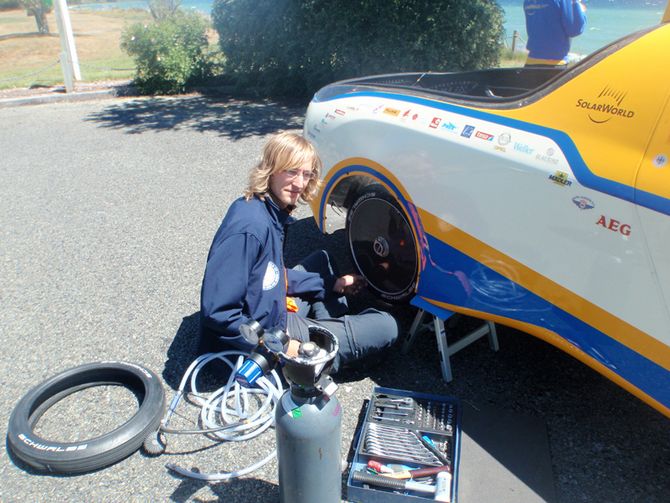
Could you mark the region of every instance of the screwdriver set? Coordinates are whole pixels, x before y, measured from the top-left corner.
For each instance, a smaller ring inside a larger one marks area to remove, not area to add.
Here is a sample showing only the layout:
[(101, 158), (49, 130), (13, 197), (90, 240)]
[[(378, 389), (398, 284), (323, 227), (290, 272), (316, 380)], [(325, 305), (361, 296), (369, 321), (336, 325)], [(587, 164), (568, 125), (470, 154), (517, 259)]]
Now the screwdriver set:
[(396, 389), (376, 387), (370, 399), (364, 421), (358, 431), (355, 452), (348, 480), (348, 501), (359, 503), (382, 502), (439, 501), (456, 502), (457, 477), (460, 448), (460, 408), (456, 399), (452, 397), (417, 393)]

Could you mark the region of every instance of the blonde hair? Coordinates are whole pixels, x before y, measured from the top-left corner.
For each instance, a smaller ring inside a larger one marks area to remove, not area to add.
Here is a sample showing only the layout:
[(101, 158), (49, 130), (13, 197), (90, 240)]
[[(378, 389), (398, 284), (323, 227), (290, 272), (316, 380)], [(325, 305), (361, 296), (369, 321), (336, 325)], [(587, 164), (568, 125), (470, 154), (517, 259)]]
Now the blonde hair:
[(302, 136), (296, 133), (283, 132), (273, 136), (266, 144), (263, 149), (261, 160), (251, 171), (249, 175), (249, 183), (244, 192), (244, 197), (248, 200), (255, 196), (263, 200), (269, 191), (270, 178), (273, 174), (299, 167), (305, 164), (310, 165), (314, 175), (309, 181), (300, 197), (303, 202), (309, 202), (314, 198), (321, 184), (320, 178), (322, 163), (314, 146)]

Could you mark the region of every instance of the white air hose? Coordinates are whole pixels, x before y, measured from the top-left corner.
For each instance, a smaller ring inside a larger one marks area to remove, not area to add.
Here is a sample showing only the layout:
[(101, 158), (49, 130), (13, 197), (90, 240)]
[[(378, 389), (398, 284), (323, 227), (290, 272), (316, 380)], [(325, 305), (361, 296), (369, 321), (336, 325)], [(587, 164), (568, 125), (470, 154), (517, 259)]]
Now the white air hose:
[[(214, 437), (220, 441), (243, 441), (251, 439), (261, 434), (274, 424), (274, 414), (276, 405), (283, 393), (282, 383), (276, 371), (272, 370), (269, 375), (271, 379), (264, 376), (255, 381), (259, 388), (245, 388), (235, 381), (235, 375), (248, 354), (237, 350), (230, 350), (221, 352), (204, 354), (193, 361), (184, 374), (179, 387), (167, 411), (160, 430), (169, 433), (205, 433)], [(190, 381), (189, 396), (201, 407), (200, 416), (203, 430), (183, 431), (170, 429), (167, 425)], [(225, 386), (216, 390), (208, 397), (201, 396), (197, 388), (197, 378), (201, 368), (216, 359), (221, 360), (230, 367), (231, 373)], [(229, 472), (203, 473), (183, 468), (173, 464), (166, 464), (167, 468), (183, 476), (206, 481), (221, 481), (243, 476), (256, 470), (274, 458), (276, 454), (276, 448), (266, 457), (247, 467)], [(264, 395), (261, 406), (252, 412), (248, 408), (250, 395)], [(237, 357), (234, 363), (227, 357)], [(229, 406), (232, 401), (233, 407)]]

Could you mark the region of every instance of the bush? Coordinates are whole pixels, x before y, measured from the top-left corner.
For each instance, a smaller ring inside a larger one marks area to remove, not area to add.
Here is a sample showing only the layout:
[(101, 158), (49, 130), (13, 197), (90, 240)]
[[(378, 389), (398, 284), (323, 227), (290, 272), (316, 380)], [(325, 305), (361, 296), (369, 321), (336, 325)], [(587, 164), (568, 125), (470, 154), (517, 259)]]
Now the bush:
[(408, 71), (452, 71), (497, 66), (503, 39), (503, 13), (497, 2), (489, 0), (436, 0), (432, 1), (402, 0), (215, 0), (212, 13), (214, 27), (218, 31), (221, 49), (226, 55), (226, 70), (235, 76), (239, 85), (259, 88), (265, 92), (298, 96), (309, 95), (326, 83), (357, 76)]
[(177, 11), (173, 16), (148, 24), (137, 23), (123, 31), (121, 43), (121, 48), (134, 58), (137, 69), (134, 83), (141, 92), (152, 94), (173, 94), (183, 92), (190, 86), (203, 80), (209, 75), (210, 67), (207, 56), (208, 40), (206, 36), (208, 25), (207, 19), (198, 13)]

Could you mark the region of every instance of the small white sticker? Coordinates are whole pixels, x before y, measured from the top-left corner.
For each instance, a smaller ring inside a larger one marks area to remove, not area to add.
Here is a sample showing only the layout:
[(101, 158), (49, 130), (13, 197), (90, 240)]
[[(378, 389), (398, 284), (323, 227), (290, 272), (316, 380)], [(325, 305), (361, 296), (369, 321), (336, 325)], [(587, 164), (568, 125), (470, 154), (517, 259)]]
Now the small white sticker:
[(653, 162), (655, 166), (659, 168), (663, 167), (667, 164), (668, 160), (668, 156), (664, 154), (659, 154), (654, 158)]

